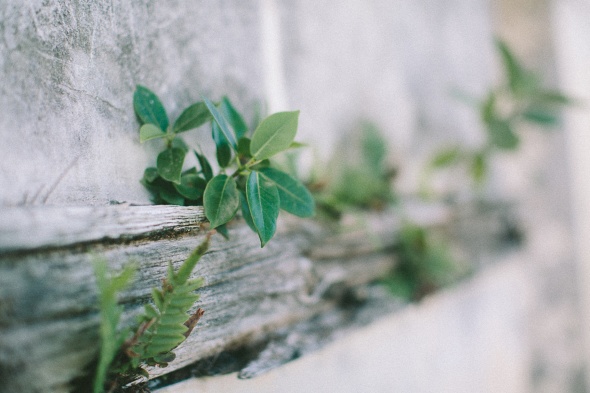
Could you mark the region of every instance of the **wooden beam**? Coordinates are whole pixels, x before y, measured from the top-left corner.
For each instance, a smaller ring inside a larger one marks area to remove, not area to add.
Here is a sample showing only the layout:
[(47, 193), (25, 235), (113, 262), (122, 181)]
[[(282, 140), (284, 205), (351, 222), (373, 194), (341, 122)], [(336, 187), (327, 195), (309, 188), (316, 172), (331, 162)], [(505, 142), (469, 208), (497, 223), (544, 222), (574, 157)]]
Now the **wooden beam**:
[[(177, 359), (166, 368), (149, 370), (152, 378), (194, 364), (186, 373), (206, 375), (242, 370), (242, 377), (253, 376), (320, 346), (345, 330), (366, 323), (400, 305), (388, 300), (385, 304), (383, 291), (368, 284), (390, 271), (394, 262), (390, 252), (400, 221), (393, 212), (348, 217), (341, 227), (293, 217), (281, 217), (277, 235), (264, 249), (260, 248), (258, 239), (242, 221), (230, 224), (230, 241), (215, 235), (209, 251), (198, 264), (193, 275), (205, 277), (206, 285), (200, 290), (201, 300), (194, 306), (205, 309), (205, 314), (192, 334), (176, 351)], [(98, 324), (97, 295), (92, 265), (95, 258), (106, 258), (112, 270), (134, 262), (139, 268), (135, 281), (122, 297), (125, 323), (131, 324), (149, 298), (151, 288), (160, 284), (169, 260), (177, 267), (201, 241), (205, 232), (202, 208), (170, 206), (118, 206), (101, 207), (31, 207), (5, 208), (0, 213), (0, 369), (1, 391), (67, 391), (71, 380), (80, 375), (98, 351)], [(212, 358), (220, 360), (213, 366)]]

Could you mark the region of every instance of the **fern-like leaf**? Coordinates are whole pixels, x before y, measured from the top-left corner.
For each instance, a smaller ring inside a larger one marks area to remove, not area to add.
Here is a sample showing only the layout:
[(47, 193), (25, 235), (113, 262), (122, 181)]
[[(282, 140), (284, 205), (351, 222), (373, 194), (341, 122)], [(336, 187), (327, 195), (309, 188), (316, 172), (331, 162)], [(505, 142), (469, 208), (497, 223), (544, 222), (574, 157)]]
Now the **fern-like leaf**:
[(94, 393), (102, 393), (104, 390), (104, 386), (109, 373), (109, 369), (112, 363), (129, 333), (128, 329), (117, 333), (117, 328), (122, 310), (118, 303), (117, 299), (118, 293), (126, 287), (133, 277), (135, 270), (133, 267), (127, 267), (117, 276), (110, 276), (107, 272), (108, 268), (107, 263), (103, 260), (95, 262), (94, 267), (99, 295), (99, 301), (101, 321), (100, 328), (100, 337), (101, 345), (98, 365), (93, 388)]
[(153, 289), (152, 296), (155, 306), (147, 305), (145, 309), (144, 323), (149, 323), (149, 326), (132, 349), (138, 356), (133, 363), (138, 364), (143, 362), (149, 365), (157, 365), (164, 367), (173, 359), (174, 355), (171, 351), (184, 341), (202, 314), (201, 308), (191, 317), (187, 313), (200, 296), (193, 292), (202, 286), (203, 282), (202, 278), (194, 279), (188, 279), (197, 263), (208, 249), (210, 235), (208, 235), (203, 243), (196, 248), (176, 272), (170, 263), (167, 276), (163, 283), (161, 289)]

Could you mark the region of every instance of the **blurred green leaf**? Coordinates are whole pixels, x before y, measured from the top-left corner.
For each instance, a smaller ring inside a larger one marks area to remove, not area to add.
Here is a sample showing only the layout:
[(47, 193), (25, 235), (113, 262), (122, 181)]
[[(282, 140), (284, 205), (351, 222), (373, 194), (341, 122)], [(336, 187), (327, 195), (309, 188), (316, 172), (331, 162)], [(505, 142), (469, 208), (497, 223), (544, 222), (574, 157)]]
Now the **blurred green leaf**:
[(186, 108), (178, 118), (173, 126), (173, 132), (178, 133), (190, 130), (199, 127), (207, 122), (211, 119), (211, 115), (207, 107), (204, 102), (198, 102)]
[(519, 144), (519, 139), (512, 129), (511, 124), (507, 121), (499, 120), (489, 122), (487, 128), (490, 141), (491, 144), (501, 149), (509, 150), (513, 150), (517, 148)]
[(481, 185), (485, 179), (487, 175), (487, 163), (486, 156), (482, 153), (477, 153), (473, 155), (471, 162), (470, 169), (471, 176), (474, 180), (476, 184)]
[(246, 190), (247, 200), (253, 222), (260, 239), (262, 248), (272, 238), (276, 230), (276, 221), (278, 217), (280, 201), (278, 192), (276, 186), (272, 183), (268, 181), (256, 171), (252, 171), (249, 176), (247, 181)]
[(290, 213), (300, 217), (310, 217), (314, 215), (315, 211), (315, 203), (311, 194), (304, 185), (297, 180), (285, 173), (273, 168), (267, 167), (259, 170), (259, 173), (276, 186), (280, 201), (280, 208)]
[(169, 148), (160, 153), (157, 158), (157, 168), (159, 175), (164, 179), (179, 184), (183, 165), (186, 152), (178, 148)]
[(220, 107), (221, 111), (230, 124), (234, 130), (235, 134), (237, 140), (245, 136), (248, 130), (245, 122), (242, 117), (239, 113), (233, 106), (228, 98), (224, 96), (222, 99)]
[(256, 129), (253, 134), (250, 146), (250, 151), (252, 156), (259, 160), (269, 158), (274, 155), (289, 148), (294, 139), (297, 130), (299, 111), (292, 112), (282, 112), (276, 113), (264, 119), (260, 125)]
[(434, 156), (431, 162), (430, 166), (434, 168), (441, 168), (445, 167), (450, 166), (458, 162), (462, 155), (462, 151), (459, 147), (455, 146), (455, 147), (448, 148), (440, 151)]
[(381, 173), (383, 170), (384, 161), (387, 154), (387, 142), (380, 133), (376, 126), (370, 123), (364, 123), (362, 127), (361, 141), (363, 158), (369, 166), (371, 170), (377, 173)]
[(137, 85), (134, 95), (133, 100), (135, 112), (142, 124), (150, 123), (159, 126), (162, 131), (166, 131), (169, 125), (169, 121), (165, 109), (157, 96), (152, 91), (141, 85)]
[(545, 126), (555, 126), (558, 122), (558, 116), (554, 113), (546, 109), (538, 107), (529, 107), (524, 111), (522, 115), (524, 119), (531, 122), (539, 124)]
[(214, 177), (207, 185), (204, 195), (204, 203), (205, 213), (213, 228), (226, 223), (234, 217), (239, 207), (239, 196), (235, 179), (226, 175), (222, 174)]

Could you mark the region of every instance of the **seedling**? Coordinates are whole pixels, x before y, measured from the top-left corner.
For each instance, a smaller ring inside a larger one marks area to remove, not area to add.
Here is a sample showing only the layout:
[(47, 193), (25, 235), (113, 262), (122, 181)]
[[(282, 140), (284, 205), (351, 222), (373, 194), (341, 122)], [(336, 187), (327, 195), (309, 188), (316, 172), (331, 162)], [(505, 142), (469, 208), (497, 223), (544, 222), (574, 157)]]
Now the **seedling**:
[[(225, 226), (240, 210), (243, 217), (252, 230), (258, 234), (262, 247), (272, 238), (276, 230), (276, 223), (280, 209), (301, 217), (314, 216), (315, 203), (311, 194), (299, 181), (286, 173), (272, 167), (269, 159), (277, 154), (299, 146), (294, 140), (297, 131), (299, 111), (275, 113), (262, 120), (251, 134), (242, 117), (226, 96), (217, 104), (206, 98), (186, 108), (174, 123), (170, 125), (166, 112), (159, 98), (151, 90), (138, 85), (134, 97), (135, 111), (140, 122), (140, 142), (159, 139), (164, 141), (165, 149), (157, 156), (156, 167), (147, 168), (141, 183), (151, 192), (155, 203), (182, 205), (203, 205), (211, 227), (225, 234)], [(206, 124), (211, 123), (211, 135), (216, 147), (216, 158), (220, 171), (215, 176), (209, 160), (198, 150), (193, 150), (199, 166), (184, 170), (185, 157), (191, 150), (178, 135)]]

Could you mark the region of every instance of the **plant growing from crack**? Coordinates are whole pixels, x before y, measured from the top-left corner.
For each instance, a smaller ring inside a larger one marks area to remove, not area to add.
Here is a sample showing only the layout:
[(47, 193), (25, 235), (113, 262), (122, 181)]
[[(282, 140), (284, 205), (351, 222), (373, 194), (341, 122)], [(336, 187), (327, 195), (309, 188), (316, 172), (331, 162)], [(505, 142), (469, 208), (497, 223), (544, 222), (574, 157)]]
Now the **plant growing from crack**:
[[(152, 194), (154, 202), (178, 205), (203, 205), (211, 227), (226, 235), (226, 225), (240, 209), (243, 217), (252, 230), (258, 234), (262, 247), (272, 238), (276, 230), (276, 223), (280, 209), (301, 217), (314, 216), (315, 204), (313, 198), (304, 185), (288, 174), (272, 167), (269, 159), (277, 154), (302, 145), (294, 141), (297, 130), (299, 111), (274, 113), (264, 119), (251, 134), (242, 117), (226, 96), (217, 105), (205, 97), (184, 110), (174, 123), (170, 124), (165, 109), (158, 97), (151, 90), (138, 85), (134, 95), (134, 108), (140, 123), (140, 142), (159, 139), (164, 141), (164, 150), (157, 156), (156, 167), (148, 167), (141, 182)], [(193, 150), (199, 165), (183, 171), (185, 159), (190, 150), (178, 134), (203, 126), (211, 122), (211, 135), (216, 147), (216, 157), (220, 172), (214, 176), (212, 165), (200, 151)]]
[(118, 275), (109, 275), (106, 262), (102, 261), (95, 262), (95, 273), (98, 289), (101, 321), (100, 328), (100, 337), (101, 347), (93, 387), (93, 393), (112, 392), (125, 384), (136, 380), (141, 376), (150, 377), (143, 367), (148, 366), (166, 367), (175, 357), (173, 350), (188, 337), (204, 312), (200, 307), (191, 315), (187, 314), (199, 297), (194, 291), (203, 285), (203, 278), (190, 279), (190, 275), (197, 263), (208, 249), (210, 236), (214, 232), (209, 232), (203, 242), (194, 250), (176, 272), (170, 263), (167, 274), (160, 289), (152, 288), (152, 304), (145, 305), (143, 314), (139, 316), (137, 325), (133, 328), (118, 329), (122, 308), (118, 303), (118, 295), (130, 282), (136, 269), (128, 266)]

